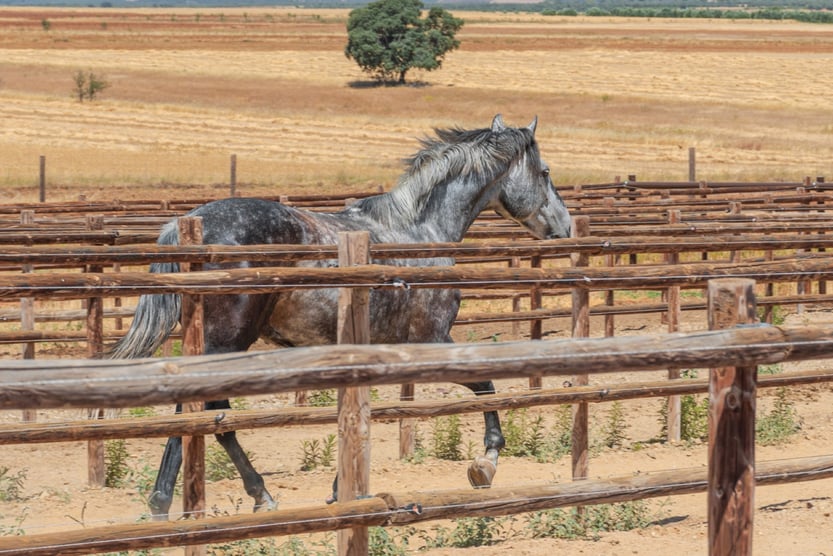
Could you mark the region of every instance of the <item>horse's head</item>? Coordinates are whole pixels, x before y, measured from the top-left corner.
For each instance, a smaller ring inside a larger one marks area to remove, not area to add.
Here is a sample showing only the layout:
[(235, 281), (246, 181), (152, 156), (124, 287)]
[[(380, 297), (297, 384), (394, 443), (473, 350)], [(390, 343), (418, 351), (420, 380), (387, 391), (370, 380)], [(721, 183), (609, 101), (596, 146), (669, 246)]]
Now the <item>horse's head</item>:
[[(550, 168), (541, 158), (534, 136), (537, 125), (537, 117), (526, 128), (518, 130), (524, 134), (527, 139), (523, 152), (513, 162), (503, 177), (498, 180), (496, 194), (489, 206), (502, 216), (515, 221), (522, 225), (535, 237), (541, 239), (564, 238), (570, 236), (571, 219), (565, 204), (556, 190), (550, 176)], [(505, 126), (500, 115), (496, 115), (491, 126), (493, 133), (506, 132), (511, 129)]]

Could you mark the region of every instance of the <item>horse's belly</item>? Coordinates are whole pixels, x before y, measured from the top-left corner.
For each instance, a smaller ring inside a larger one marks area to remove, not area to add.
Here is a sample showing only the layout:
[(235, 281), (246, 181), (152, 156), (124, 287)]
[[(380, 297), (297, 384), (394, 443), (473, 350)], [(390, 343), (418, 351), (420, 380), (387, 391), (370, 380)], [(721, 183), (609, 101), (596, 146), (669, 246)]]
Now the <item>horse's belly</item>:
[[(279, 345), (300, 347), (307, 346), (333, 344), (337, 342), (337, 329), (338, 297), (337, 290), (318, 290), (309, 292), (293, 292), (279, 296), (274, 309), (261, 333), (263, 338)], [(377, 290), (370, 293), (370, 321), (371, 343), (404, 343), (408, 337), (410, 309), (408, 291), (382, 292)]]

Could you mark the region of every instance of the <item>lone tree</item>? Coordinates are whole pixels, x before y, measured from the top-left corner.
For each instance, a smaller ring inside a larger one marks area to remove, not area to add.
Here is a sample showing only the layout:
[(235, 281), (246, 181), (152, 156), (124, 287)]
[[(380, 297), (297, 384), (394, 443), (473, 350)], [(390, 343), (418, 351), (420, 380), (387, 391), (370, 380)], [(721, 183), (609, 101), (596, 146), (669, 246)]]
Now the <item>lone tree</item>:
[(355, 62), (376, 80), (391, 82), (395, 80), (403, 85), (408, 69), (418, 68), (430, 71), (440, 68), (446, 53), (459, 47), (459, 41), (455, 39), (455, 34), (463, 26), (463, 20), (452, 16), (449, 12), (437, 7), (431, 7), (425, 18), (421, 18), (423, 3), (419, 0), (380, 0), (351, 11), (347, 25), (348, 41), (344, 54)]

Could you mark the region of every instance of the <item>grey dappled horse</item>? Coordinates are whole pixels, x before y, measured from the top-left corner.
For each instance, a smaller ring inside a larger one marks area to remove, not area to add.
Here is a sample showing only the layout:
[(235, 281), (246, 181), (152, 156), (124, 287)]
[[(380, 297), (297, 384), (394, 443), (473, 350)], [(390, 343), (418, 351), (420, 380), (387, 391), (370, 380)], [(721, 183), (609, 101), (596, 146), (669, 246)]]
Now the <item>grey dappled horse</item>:
[[(187, 215), (203, 217), (203, 243), (230, 245), (273, 244), (336, 244), (339, 231), (369, 230), (372, 242), (403, 243), (432, 242), (459, 242), (480, 212), (488, 208), (523, 225), (535, 238), (569, 237), (570, 215), (551, 182), (547, 165), (541, 159), (534, 135), (538, 119), (525, 128), (506, 127), (498, 114), (489, 128), (436, 130), (436, 138), (422, 140), (422, 149), (409, 160), (407, 169), (392, 191), (363, 199), (336, 213), (310, 212), (267, 200), (233, 198), (212, 202), (194, 209)], [(204, 302), (205, 353), (245, 351), (260, 337), (282, 346), (306, 346), (336, 343), (337, 289), (317, 289), (253, 295), (233, 294), (206, 296)], [(384, 289), (370, 291), (371, 343), (412, 343), (451, 342), (450, 330), (459, 308), (460, 291), (448, 289)], [(109, 352), (108, 358), (150, 357), (174, 329), (180, 317), (180, 297), (174, 294), (141, 296), (129, 331)], [(169, 437), (149, 505), (155, 518), (166, 518), (171, 504), (175, 480), (182, 462), (181, 438)], [(255, 499), (255, 509), (273, 509), (277, 505), (232, 432), (216, 435), (240, 473), (247, 493)], [(496, 471), (498, 455), (505, 443), (496, 412), (487, 412), (485, 416), (485, 456), (479, 456), (467, 472), (472, 486), (489, 486)], [(452, 265), (452, 258), (383, 261), (395, 265)], [(177, 244), (177, 229), (175, 220), (164, 227), (158, 240), (159, 245)], [(492, 381), (464, 384), (477, 394), (494, 393)], [(264, 266), (270, 263), (205, 264), (204, 269)], [(151, 272), (178, 272), (176, 263), (151, 264)], [(206, 409), (229, 409), (229, 400), (206, 402)], [(328, 266), (332, 261), (302, 261), (298, 266)]]

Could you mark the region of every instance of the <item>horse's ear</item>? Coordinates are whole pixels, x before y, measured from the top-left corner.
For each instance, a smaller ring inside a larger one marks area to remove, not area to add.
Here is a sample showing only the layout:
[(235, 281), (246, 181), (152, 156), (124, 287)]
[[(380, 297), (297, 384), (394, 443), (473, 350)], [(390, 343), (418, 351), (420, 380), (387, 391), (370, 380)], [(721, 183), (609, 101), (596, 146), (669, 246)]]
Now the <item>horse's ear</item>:
[(532, 132), (533, 136), (535, 132), (536, 131), (538, 119), (536, 115), (531, 123), (526, 127)]
[(502, 118), (502, 114), (497, 114), (494, 118), (491, 125), (491, 131), (496, 133), (505, 130), (505, 125)]

